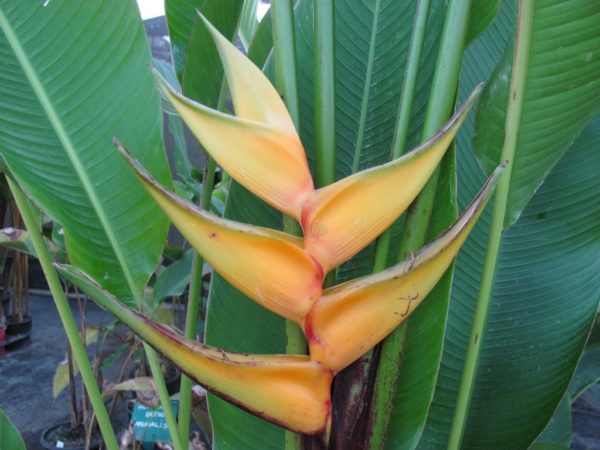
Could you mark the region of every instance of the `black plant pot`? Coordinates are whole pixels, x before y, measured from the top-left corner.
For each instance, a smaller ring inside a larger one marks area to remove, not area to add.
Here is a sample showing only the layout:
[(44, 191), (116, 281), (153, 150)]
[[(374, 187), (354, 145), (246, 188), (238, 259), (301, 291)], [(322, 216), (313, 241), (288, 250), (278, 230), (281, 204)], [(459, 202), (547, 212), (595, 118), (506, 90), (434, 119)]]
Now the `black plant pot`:
[[(44, 430), (40, 437), (40, 443), (45, 449), (52, 450), (58, 449), (67, 450), (85, 450), (85, 428), (81, 424), (74, 430), (70, 430), (70, 422), (65, 422), (50, 427)], [(100, 433), (92, 434), (89, 450), (93, 450), (98, 449), (103, 442)], [(59, 447), (59, 440), (63, 444)]]
[(21, 321), (18, 320), (18, 316), (12, 315), (7, 317), (6, 334), (10, 336), (27, 334), (31, 331), (32, 325), (32, 320), (31, 316), (27, 315), (23, 316), (23, 320)]

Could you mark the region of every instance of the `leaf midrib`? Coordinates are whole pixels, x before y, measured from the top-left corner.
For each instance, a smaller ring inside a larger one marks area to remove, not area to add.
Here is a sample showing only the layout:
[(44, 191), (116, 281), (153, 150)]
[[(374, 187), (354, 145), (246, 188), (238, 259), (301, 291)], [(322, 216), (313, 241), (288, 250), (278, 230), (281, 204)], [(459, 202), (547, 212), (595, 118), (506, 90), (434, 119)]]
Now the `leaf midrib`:
[(0, 6), (0, 27), (5, 35), (9, 44), (47, 116), (69, 159), (95, 211), (123, 271), (129, 288), (135, 301), (139, 305), (141, 300), (136, 288), (136, 284), (123, 252), (119, 245), (114, 231), (89, 178), (78, 156), (70, 137), (44, 87), (16, 34), (12, 28), (2, 8)]
[(371, 81), (373, 69), (376, 38), (378, 29), (378, 22), (381, 4), (381, 0), (376, 0), (373, 15), (373, 19), (370, 40), (366, 74), (361, 106), (361, 111), (354, 155), (352, 166), (352, 173), (358, 172), (366, 123), (367, 107), (369, 100), (369, 93), (371, 86)]

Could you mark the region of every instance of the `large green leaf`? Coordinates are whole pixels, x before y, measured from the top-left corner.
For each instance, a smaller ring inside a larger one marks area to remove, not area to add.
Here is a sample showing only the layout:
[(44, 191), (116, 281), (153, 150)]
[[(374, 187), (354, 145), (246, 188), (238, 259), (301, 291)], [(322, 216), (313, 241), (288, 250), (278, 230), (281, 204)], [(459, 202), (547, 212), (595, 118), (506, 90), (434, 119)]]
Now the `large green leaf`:
[(104, 287), (126, 301), (140, 295), (161, 253), (168, 224), (164, 216), (136, 181), (112, 145), (112, 136), (118, 136), (157, 178), (168, 184), (169, 174), (162, 143), (160, 106), (149, 69), (151, 61), (139, 13), (134, 2), (115, 2), (111, 7), (95, 2), (83, 2), (74, 6), (64, 2), (13, 1), (1, 0), (0, 6), (0, 150), (20, 184), (39, 205), (64, 226), (67, 245), (71, 260), (103, 283)]
[[(463, 444), (463, 448), (526, 448), (543, 429), (564, 394), (598, 306), (600, 279), (600, 224), (597, 219), (600, 214), (600, 154), (596, 151), (600, 141), (600, 116), (597, 116), (585, 129), (541, 185), (518, 220), (503, 236), (497, 269), (496, 280), (471, 407)], [(490, 214), (483, 216), (457, 259), (454, 284), (442, 363), (434, 400), (419, 448), (445, 448), (454, 411), (486, 246)], [(514, 4), (505, 1), (503, 10), (494, 25), (467, 51), (459, 96), (464, 97), (474, 85), (489, 76), (514, 28)], [(465, 205), (485, 178), (468, 145), (474, 129), (472, 122), (466, 124), (459, 136), (459, 204)]]
[[(589, 0), (577, 0), (569, 2), (554, 0), (539, 0), (534, 3), (534, 15), (522, 117), (519, 127), (515, 158), (513, 165), (505, 226), (513, 224), (547, 174), (556, 163), (600, 106), (600, 54), (596, 51), (600, 46), (600, 12), (597, 1)], [(508, 43), (506, 56), (492, 78), (483, 97), (479, 113), (480, 117), (475, 138), (475, 149), (486, 171), (490, 172), (499, 164), (509, 92), (510, 68), (512, 64), (512, 43)]]
[(25, 444), (21, 436), (18, 431), (10, 421), (4, 412), (0, 409), (0, 449), (22, 450), (26, 450)]

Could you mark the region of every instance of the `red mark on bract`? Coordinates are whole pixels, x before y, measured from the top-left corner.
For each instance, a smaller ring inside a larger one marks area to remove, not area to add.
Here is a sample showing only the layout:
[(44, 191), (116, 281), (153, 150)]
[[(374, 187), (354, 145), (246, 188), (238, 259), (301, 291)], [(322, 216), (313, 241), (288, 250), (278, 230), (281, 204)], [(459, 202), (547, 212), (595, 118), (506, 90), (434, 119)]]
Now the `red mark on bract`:
[(311, 308), (310, 313), (306, 316), (304, 324), (304, 329), (306, 338), (309, 344), (314, 343), (320, 344), (321, 342), (318, 336), (314, 333), (313, 322), (314, 308)]

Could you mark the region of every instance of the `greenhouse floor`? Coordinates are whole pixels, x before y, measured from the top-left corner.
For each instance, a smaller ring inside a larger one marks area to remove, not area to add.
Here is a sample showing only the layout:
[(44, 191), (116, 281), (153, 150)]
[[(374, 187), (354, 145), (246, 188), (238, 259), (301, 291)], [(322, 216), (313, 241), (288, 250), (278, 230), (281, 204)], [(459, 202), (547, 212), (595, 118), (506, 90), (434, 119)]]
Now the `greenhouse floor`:
[[(57, 364), (65, 358), (66, 348), (66, 338), (53, 302), (49, 297), (37, 295), (31, 297), (31, 314), (34, 320), (31, 339), (8, 348), (4, 357), (0, 361), (0, 406), (22, 434), (29, 450), (41, 449), (40, 436), (44, 429), (55, 424), (69, 420), (69, 394), (66, 388), (55, 400), (52, 395), (52, 382)], [(578, 399), (573, 409), (573, 437), (572, 448), (579, 450), (595, 449), (600, 450), (600, 384)], [(86, 311), (88, 325), (97, 326), (103, 322), (108, 325), (113, 318), (93, 304), (88, 304)], [(126, 408), (120, 407), (113, 421), (118, 437), (126, 429), (128, 420)], [(104, 373), (109, 379), (114, 380), (121, 364), (115, 364)], [(105, 351), (109, 351), (116, 346), (118, 339), (112, 337), (113, 343), (109, 338)], [(70, 300), (71, 308), (77, 317), (77, 302)], [(78, 377), (78, 389), (80, 384)]]

